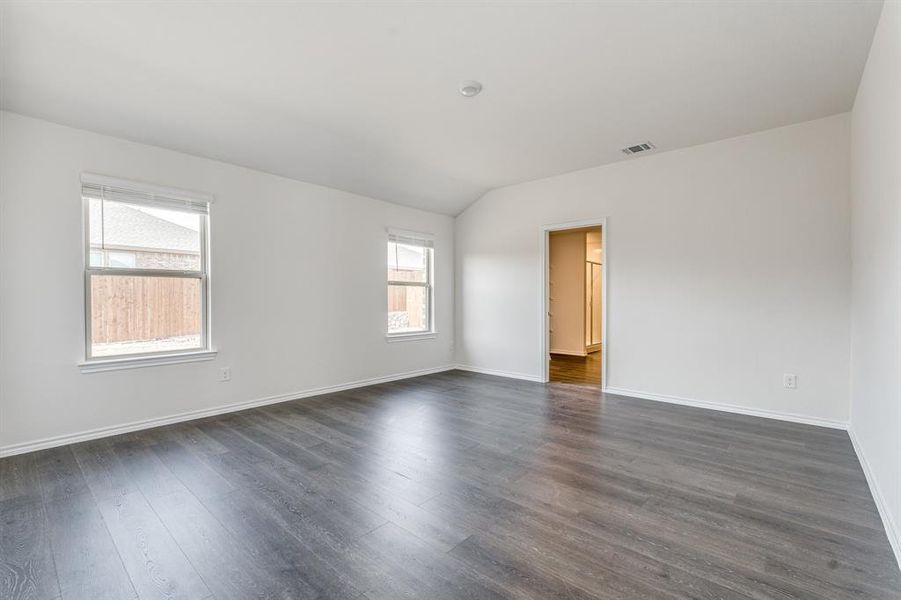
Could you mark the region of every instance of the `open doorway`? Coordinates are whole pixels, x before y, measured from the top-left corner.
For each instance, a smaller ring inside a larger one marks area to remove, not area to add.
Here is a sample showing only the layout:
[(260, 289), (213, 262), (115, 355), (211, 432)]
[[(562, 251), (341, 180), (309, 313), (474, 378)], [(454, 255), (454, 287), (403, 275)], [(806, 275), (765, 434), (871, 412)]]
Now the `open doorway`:
[(599, 225), (547, 230), (547, 297), (547, 336), (547, 379), (552, 382), (602, 387), (604, 368), (604, 299), (605, 261), (603, 225)]

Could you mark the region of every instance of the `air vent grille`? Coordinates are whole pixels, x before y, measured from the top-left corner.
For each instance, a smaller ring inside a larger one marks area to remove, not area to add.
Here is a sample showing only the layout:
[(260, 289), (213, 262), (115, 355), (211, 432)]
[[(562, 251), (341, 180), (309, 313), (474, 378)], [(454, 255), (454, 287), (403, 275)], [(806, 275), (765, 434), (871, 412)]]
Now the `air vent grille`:
[(631, 155), (648, 151), (655, 149), (655, 145), (649, 142), (642, 143), (627, 147), (622, 149), (622, 152), (627, 155)]

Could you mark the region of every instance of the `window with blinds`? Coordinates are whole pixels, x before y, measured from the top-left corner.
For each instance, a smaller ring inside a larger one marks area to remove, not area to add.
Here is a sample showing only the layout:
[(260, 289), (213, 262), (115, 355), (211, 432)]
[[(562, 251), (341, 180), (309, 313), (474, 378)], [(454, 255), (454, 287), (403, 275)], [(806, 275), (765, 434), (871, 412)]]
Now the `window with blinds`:
[(394, 336), (428, 333), (434, 332), (433, 305), (433, 263), (434, 241), (431, 235), (389, 229), (387, 247), (387, 284), (388, 302), (387, 335)]
[(88, 174), (82, 176), (82, 198), (84, 207), (86, 348), (86, 360), (133, 356), (147, 356), (209, 350), (209, 292), (208, 269), (209, 208), (212, 197)]

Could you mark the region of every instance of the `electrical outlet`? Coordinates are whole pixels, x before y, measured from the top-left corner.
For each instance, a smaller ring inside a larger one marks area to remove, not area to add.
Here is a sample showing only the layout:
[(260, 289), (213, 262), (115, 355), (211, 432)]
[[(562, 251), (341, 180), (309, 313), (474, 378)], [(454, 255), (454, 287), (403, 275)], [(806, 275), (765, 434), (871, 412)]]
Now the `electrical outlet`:
[(797, 375), (788, 373), (783, 375), (783, 387), (787, 389), (797, 389)]
[(219, 382), (227, 382), (231, 380), (231, 372), (230, 367), (224, 367), (220, 369)]

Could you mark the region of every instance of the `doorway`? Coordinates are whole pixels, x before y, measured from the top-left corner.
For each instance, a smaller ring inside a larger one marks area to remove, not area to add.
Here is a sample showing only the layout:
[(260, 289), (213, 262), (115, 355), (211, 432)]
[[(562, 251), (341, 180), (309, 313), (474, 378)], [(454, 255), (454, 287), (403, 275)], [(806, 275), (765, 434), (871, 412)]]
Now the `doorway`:
[(549, 226), (543, 229), (543, 240), (545, 244), (545, 288), (544, 333), (545, 347), (542, 352), (545, 381), (603, 388), (607, 351), (605, 345), (606, 288), (605, 223), (601, 221), (591, 225)]

